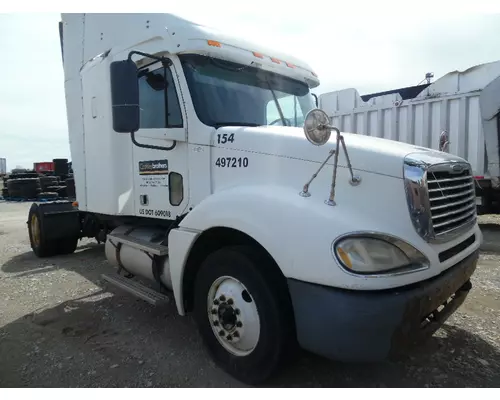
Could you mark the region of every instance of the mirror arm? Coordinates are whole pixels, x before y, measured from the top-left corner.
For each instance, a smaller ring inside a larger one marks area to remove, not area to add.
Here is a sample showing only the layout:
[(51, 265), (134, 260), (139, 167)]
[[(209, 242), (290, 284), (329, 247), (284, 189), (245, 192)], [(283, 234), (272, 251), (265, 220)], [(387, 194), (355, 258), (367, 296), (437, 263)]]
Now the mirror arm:
[(320, 166), (317, 171), (313, 174), (309, 181), (304, 185), (302, 192), (298, 193), (303, 197), (310, 197), (309, 187), (312, 182), (317, 176), (321, 170), (332, 156), (337, 153), (335, 149), (330, 150), (330, 151), (328, 156)]
[(143, 144), (138, 143), (135, 138), (135, 132), (131, 132), (131, 137), (133, 144), (139, 147), (151, 149), (168, 151), (173, 150), (176, 146), (177, 141), (173, 139), (173, 143), (172, 145), (167, 147), (151, 145)]
[(159, 61), (163, 61), (167, 59), (164, 57), (160, 57), (153, 55), (137, 51), (130, 51), (128, 55), (128, 60), (131, 61), (132, 61), (132, 55), (137, 54), (135, 55), (140, 55), (144, 57), (150, 58)]
[(304, 186), (299, 195), (303, 197), (310, 197), (309, 186), (330, 158), (334, 155), (334, 161), (332, 179), (330, 187), (330, 192), (328, 200), (324, 203), (331, 206), (336, 206), (335, 199), (335, 191), (338, 166), (338, 159), (341, 145), (347, 162), (347, 166), (351, 176), (350, 183), (353, 186), (357, 186), (361, 181), (361, 177), (354, 174), (343, 135), (341, 134), (339, 129), (329, 124), (319, 124), (317, 129), (327, 129), (336, 133), (336, 148), (331, 150), (330, 151), (328, 156), (311, 178)]
[(315, 102), (317, 108), (318, 106), (318, 96), (316, 94), (312, 93), (310, 94), (315, 98)]

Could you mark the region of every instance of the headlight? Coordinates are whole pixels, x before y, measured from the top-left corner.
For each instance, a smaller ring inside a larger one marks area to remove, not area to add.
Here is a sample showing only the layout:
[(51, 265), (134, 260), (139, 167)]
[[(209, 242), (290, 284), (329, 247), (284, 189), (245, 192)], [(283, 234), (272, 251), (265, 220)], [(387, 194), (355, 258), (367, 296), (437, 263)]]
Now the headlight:
[(396, 238), (386, 235), (366, 235), (360, 234), (342, 238), (335, 243), (333, 249), (337, 259), (345, 269), (354, 273), (369, 275), (396, 271), (407, 272), (428, 267), (428, 262), (426, 257), (419, 251), (412, 246)]

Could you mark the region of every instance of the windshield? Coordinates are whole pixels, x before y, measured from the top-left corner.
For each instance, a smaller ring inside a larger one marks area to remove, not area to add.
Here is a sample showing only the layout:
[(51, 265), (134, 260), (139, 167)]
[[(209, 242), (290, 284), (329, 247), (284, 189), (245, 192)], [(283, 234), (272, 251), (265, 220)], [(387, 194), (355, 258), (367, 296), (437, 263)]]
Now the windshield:
[(180, 58), (198, 118), (206, 125), (217, 127), (228, 125), (259, 126), (264, 125), (283, 125), (299, 127), (303, 125), (306, 113), (315, 107), (314, 100), (306, 83), (251, 67), (198, 55), (182, 55)]

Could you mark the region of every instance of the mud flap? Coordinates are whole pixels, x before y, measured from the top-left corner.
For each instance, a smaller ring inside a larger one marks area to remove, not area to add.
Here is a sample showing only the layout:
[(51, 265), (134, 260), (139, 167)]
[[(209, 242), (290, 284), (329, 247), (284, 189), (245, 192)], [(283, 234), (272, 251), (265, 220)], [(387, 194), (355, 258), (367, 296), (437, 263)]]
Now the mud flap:
[(47, 240), (52, 240), (61, 239), (69, 237), (81, 237), (81, 228), (80, 213), (78, 208), (74, 207), (71, 202), (61, 201), (54, 201), (56, 202), (36, 203), (40, 211), (43, 215), (44, 227), (44, 233), (46, 236)]

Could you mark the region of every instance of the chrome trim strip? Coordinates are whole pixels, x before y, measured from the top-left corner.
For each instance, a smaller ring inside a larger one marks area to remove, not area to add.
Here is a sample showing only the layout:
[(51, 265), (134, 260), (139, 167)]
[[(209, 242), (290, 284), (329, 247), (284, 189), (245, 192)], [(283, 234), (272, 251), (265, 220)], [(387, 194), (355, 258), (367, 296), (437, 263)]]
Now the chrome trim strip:
[(463, 200), (458, 201), (442, 205), (438, 206), (432, 206), (430, 210), (432, 211), (450, 207), (455, 206), (469, 202), (475, 201), (476, 195), (475, 197), (475, 194)]
[[(446, 217), (460, 213), (462, 213), (465, 211), (466, 211), (472, 207), (476, 208), (476, 206), (475, 202), (468, 205), (458, 209), (447, 212), (440, 214), (434, 215), (432, 218), (433, 220)], [(437, 225), (433, 223), (433, 224), (434, 229)]]
[(453, 233), (455, 230), (456, 229), (460, 230), (460, 232), (465, 232), (471, 229), (475, 224), (477, 222), (477, 218), (472, 219), (474, 220), (468, 221), (467, 221), (463, 224), (451, 229), (447, 231), (442, 232), (442, 235), (445, 235)]
[[(470, 182), (465, 184), (453, 186), (449, 186), (442, 188), (429, 189), (428, 191), (430, 192), (434, 192), (448, 190), (453, 190), (465, 188), (469, 187), (472, 185), (474, 185), (474, 182)], [(440, 182), (438, 181), (440, 180), (434, 180), (431, 182), (436, 183)]]
[(462, 193), (458, 194), (453, 194), (431, 199), (429, 200), (432, 201), (445, 200), (449, 198), (453, 198), (462, 197), (465, 195)]
[(450, 224), (467, 218), (475, 214), (476, 210), (474, 209), (459, 217), (451, 219), (446, 221), (433, 224), (433, 227), (436, 228)]
[(432, 181), (438, 183), (454, 182), (464, 180), (469, 180), (470, 178), (468, 175), (467, 177), (449, 178), (434, 180)]

